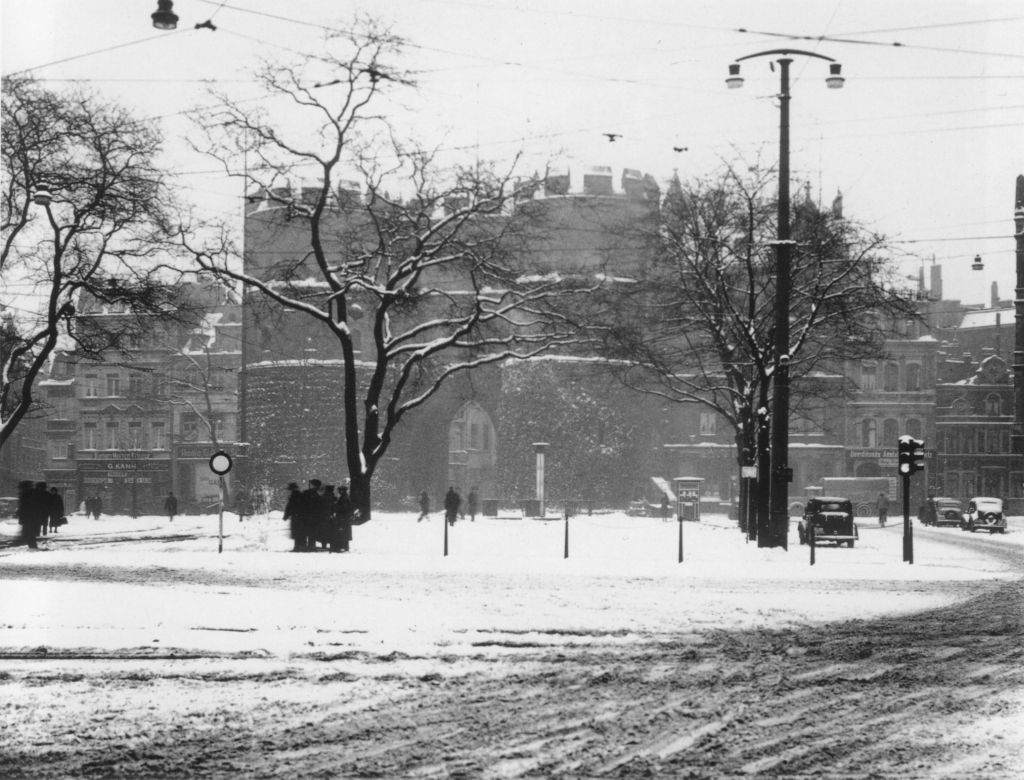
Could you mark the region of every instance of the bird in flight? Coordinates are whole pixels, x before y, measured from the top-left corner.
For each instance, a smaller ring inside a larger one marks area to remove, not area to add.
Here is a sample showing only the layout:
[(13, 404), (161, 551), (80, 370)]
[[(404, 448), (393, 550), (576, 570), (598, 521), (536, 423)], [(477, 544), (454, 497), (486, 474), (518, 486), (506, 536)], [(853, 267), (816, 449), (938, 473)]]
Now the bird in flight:
[(621, 134), (611, 133), (603, 133), (608, 138), (609, 142), (615, 142), (618, 138), (622, 137)]
[(673, 151), (678, 153), (679, 152), (683, 152), (688, 151), (688, 147), (685, 147), (673, 146)]

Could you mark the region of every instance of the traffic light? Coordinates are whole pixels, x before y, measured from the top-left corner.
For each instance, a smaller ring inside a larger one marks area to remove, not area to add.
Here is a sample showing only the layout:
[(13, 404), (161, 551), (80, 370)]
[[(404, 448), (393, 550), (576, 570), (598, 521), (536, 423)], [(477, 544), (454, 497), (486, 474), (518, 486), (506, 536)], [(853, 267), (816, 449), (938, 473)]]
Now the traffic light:
[(924, 470), (924, 441), (915, 438), (908, 435), (899, 436), (898, 445), (898, 470), (900, 475), (909, 477), (913, 473)]

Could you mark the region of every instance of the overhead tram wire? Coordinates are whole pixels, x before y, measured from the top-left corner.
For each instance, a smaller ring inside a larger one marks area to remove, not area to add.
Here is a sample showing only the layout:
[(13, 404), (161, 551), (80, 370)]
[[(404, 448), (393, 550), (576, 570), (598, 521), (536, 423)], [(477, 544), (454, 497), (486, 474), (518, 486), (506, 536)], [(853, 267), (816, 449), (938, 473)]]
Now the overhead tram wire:
[(14, 76), (30, 73), (45, 68), (97, 55), (160, 39), (165, 39), (170, 36), (188, 31), (183, 29), (171, 31), (164, 31), (156, 35), (128, 42), (113, 45), (105, 48), (70, 56), (57, 60), (4, 74), (5, 77)]

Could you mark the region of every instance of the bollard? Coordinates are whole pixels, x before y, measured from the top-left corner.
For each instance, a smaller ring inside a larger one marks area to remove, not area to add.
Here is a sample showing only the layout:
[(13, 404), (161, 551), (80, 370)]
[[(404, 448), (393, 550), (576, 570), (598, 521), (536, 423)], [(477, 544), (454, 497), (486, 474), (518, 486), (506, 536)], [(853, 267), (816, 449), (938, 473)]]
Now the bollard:
[(564, 559), (569, 558), (569, 512), (567, 508), (565, 512), (564, 529)]
[(448, 522), (447, 517), (443, 517), (442, 525), (444, 528), (444, 548), (443, 553), (444, 557), (447, 557), (449, 552), (448, 539)]
[(813, 566), (816, 562), (815, 557), (816, 553), (815, 536), (815, 528), (813, 522), (809, 524), (808, 534), (809, 536), (810, 558), (810, 565)]

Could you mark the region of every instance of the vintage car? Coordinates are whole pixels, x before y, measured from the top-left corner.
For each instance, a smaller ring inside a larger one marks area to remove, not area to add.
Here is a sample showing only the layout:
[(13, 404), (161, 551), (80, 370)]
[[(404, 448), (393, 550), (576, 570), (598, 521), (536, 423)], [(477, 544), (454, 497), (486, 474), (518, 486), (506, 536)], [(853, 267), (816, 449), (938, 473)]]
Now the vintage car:
[(990, 533), (1005, 533), (1006, 527), (1006, 520), (1002, 499), (990, 497), (975, 497), (969, 501), (967, 510), (963, 513), (960, 528), (965, 531), (986, 530)]
[(963, 506), (959, 500), (947, 497), (931, 497), (925, 504), (925, 510), (920, 519), (923, 524), (936, 526), (947, 525), (959, 526), (963, 518)]
[(800, 544), (810, 544), (810, 533), (813, 525), (815, 545), (829, 541), (838, 545), (845, 544), (852, 548), (858, 538), (858, 529), (854, 521), (853, 505), (850, 499), (842, 497), (818, 496), (808, 499), (798, 526)]

